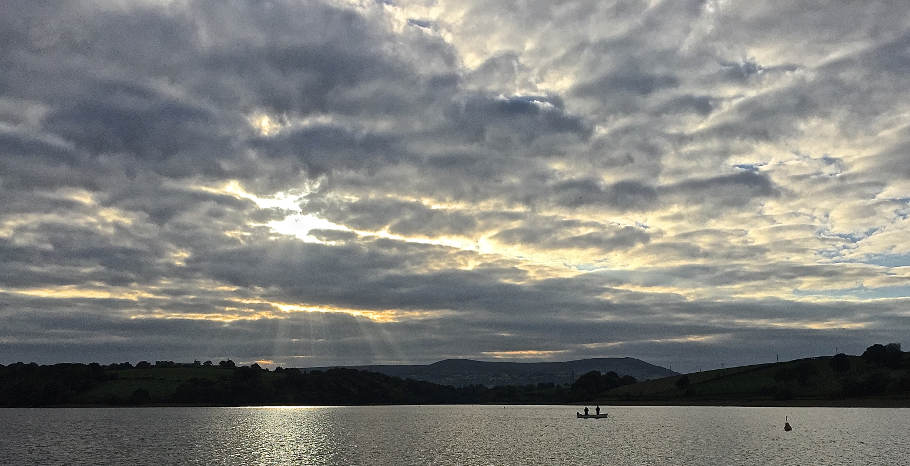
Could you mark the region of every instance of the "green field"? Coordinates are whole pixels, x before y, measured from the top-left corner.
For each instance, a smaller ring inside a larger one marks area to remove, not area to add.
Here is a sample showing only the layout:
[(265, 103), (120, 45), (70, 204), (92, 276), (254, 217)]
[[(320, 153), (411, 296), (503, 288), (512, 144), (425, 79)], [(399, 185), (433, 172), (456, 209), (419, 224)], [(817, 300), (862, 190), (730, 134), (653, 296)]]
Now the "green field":
[(232, 371), (213, 366), (207, 367), (138, 368), (108, 371), (112, 378), (81, 393), (75, 399), (76, 403), (93, 404), (106, 404), (128, 402), (137, 390), (146, 390), (151, 399), (166, 399), (174, 394), (177, 387), (192, 379), (208, 379), (212, 380), (225, 379), (231, 376)]

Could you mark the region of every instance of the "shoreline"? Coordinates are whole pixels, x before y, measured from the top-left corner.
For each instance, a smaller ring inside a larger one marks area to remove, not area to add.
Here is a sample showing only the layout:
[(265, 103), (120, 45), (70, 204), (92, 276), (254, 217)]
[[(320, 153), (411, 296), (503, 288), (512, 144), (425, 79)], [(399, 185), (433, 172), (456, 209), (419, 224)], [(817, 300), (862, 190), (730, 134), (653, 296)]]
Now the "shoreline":
[(188, 408), (192, 407), (219, 408), (260, 408), (283, 407), (351, 407), (384, 406), (547, 406), (560, 406), (573, 407), (598, 404), (603, 407), (651, 407), (655, 406), (670, 407), (804, 407), (831, 408), (910, 408), (910, 399), (871, 399), (825, 400), (799, 399), (797, 400), (693, 400), (681, 403), (677, 400), (603, 400), (599, 402), (577, 403), (448, 403), (440, 404), (362, 404), (296, 405), (262, 404), (229, 405), (215, 404), (159, 403), (114, 405), (102, 404), (71, 404), (40, 406), (0, 406), (0, 409), (85, 408), (158, 408), (167, 407)]

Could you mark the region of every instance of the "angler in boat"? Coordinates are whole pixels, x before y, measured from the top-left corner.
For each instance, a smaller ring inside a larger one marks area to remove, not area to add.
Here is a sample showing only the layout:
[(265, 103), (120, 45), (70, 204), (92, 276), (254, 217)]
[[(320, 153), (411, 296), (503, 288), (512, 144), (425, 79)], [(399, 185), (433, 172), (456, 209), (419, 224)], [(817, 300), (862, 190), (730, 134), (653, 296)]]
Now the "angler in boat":
[(589, 410), (586, 406), (584, 409), (584, 414), (577, 412), (577, 418), (589, 419), (594, 419), (607, 418), (609, 414), (605, 413), (601, 414), (599, 405), (596, 407), (595, 414), (589, 414)]

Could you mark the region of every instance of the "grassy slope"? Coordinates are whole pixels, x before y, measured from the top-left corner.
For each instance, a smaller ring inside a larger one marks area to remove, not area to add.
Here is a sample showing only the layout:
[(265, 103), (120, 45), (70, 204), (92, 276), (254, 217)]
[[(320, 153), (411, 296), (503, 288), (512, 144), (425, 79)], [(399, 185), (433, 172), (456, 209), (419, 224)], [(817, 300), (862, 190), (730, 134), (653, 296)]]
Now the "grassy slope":
[[(685, 374), (689, 381), (687, 387), (676, 384), (683, 376), (673, 376), (620, 387), (603, 393), (599, 398), (603, 402), (647, 402), (681, 404), (699, 404), (706, 403), (729, 404), (797, 404), (801, 403), (836, 404), (864, 400), (874, 405), (876, 401), (887, 401), (910, 405), (910, 393), (905, 385), (900, 387), (901, 379), (907, 380), (910, 375), (906, 353), (903, 365), (896, 370), (866, 363), (861, 357), (850, 356), (850, 370), (838, 373), (831, 368), (830, 357), (810, 358), (780, 363), (761, 364)], [(845, 387), (851, 383), (861, 382), (876, 373), (885, 374), (889, 381), (887, 392), (852, 396), (845, 393)]]
[(136, 389), (144, 389), (148, 391), (152, 398), (159, 399), (168, 397), (173, 394), (180, 384), (193, 378), (208, 379), (231, 377), (232, 371), (214, 367), (201, 367), (197, 368), (185, 367), (176, 367), (174, 368), (157, 368), (114, 370), (108, 372), (118, 375), (116, 379), (109, 380), (79, 395), (77, 402), (90, 404), (103, 403), (112, 397), (127, 401)]

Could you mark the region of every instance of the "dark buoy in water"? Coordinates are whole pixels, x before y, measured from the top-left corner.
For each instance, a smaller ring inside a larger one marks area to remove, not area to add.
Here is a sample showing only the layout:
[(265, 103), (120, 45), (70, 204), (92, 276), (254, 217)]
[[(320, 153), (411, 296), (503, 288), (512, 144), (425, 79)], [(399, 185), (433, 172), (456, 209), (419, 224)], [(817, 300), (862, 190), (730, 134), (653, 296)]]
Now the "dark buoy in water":
[(792, 428), (788, 421), (788, 417), (786, 416), (785, 416), (785, 420), (784, 431), (786, 431), (788, 432), (792, 430)]

